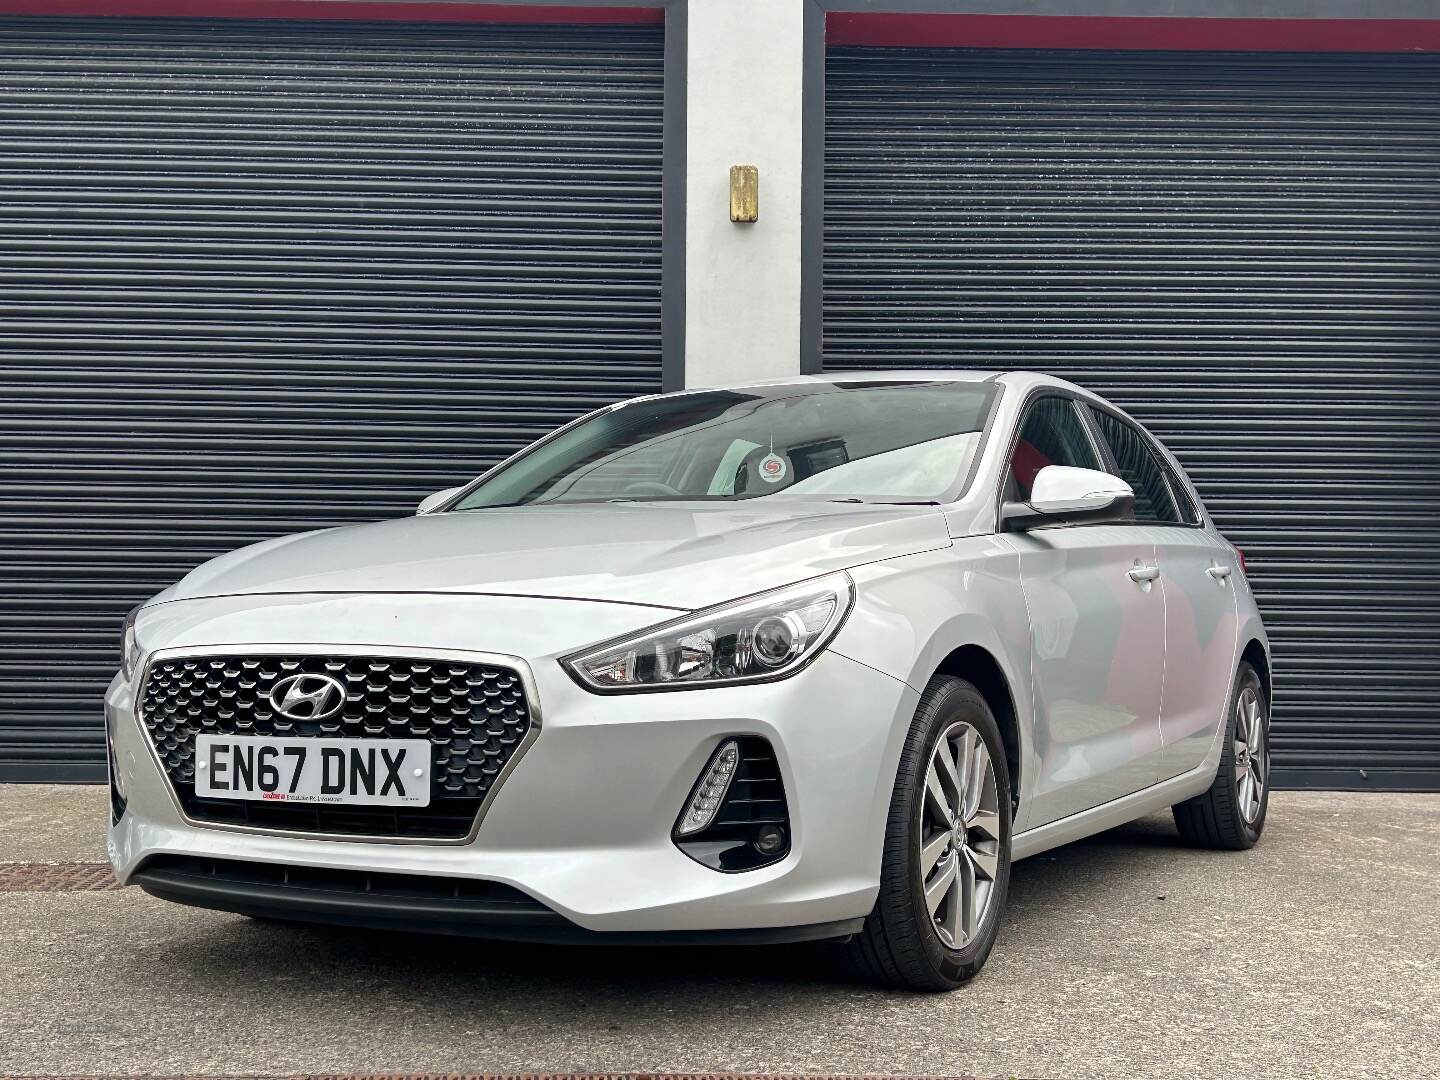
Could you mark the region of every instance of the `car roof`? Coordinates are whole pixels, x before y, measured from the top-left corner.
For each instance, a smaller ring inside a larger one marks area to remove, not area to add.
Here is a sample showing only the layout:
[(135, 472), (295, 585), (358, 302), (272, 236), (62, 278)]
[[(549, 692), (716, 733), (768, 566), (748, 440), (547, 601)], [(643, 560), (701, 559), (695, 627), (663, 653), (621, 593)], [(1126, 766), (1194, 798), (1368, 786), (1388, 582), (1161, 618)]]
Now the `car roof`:
[(870, 385), (889, 382), (902, 383), (922, 381), (945, 382), (976, 382), (993, 381), (1021, 389), (1028, 389), (1034, 386), (1052, 386), (1095, 396), (1092, 392), (1067, 381), (1045, 373), (1013, 370), (1007, 371), (959, 369), (918, 368), (909, 369), (860, 370), (829, 372), (819, 375), (797, 375), (716, 386), (709, 389), (742, 389), (813, 383), (840, 385), (859, 383)]
[(1047, 373), (1014, 370), (1006, 371), (962, 369), (921, 368), (915, 369), (851, 370), (812, 375), (796, 375), (688, 388), (625, 399), (606, 407), (610, 409), (657, 399), (712, 392), (755, 390), (774, 391), (789, 387), (859, 385), (867, 388), (888, 383), (901, 384), (920, 382), (954, 382), (976, 383), (991, 382), (1019, 392), (1023, 396), (1034, 389), (1042, 387), (1060, 388), (1115, 409), (1114, 405), (1090, 390)]

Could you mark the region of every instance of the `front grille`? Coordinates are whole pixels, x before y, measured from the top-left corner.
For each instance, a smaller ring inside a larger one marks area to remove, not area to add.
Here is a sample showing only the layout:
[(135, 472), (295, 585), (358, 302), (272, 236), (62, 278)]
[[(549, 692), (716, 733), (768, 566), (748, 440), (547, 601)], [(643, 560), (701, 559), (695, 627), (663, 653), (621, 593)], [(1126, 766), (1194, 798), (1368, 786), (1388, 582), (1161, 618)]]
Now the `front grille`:
[[(467, 835), (486, 796), (532, 727), (531, 707), (520, 674), (504, 666), (448, 660), (366, 656), (236, 654), (172, 658), (153, 662), (140, 697), (139, 714), (187, 814), (197, 820), (327, 834), (452, 839)], [(200, 733), (296, 737), (424, 738), (434, 747), (431, 802), (427, 807), (361, 807), (199, 798), (194, 792), (195, 740)], [(344, 708), (323, 720), (295, 720), (278, 715), (267, 697), (276, 680), (298, 673), (330, 675), (348, 688)]]

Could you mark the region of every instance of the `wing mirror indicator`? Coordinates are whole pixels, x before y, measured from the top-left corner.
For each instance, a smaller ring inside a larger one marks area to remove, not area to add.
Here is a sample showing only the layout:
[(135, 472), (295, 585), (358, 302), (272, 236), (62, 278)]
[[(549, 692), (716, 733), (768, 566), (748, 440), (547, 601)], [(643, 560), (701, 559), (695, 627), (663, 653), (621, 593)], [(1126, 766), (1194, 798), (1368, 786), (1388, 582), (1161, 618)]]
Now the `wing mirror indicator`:
[(1000, 524), (1002, 530), (1021, 531), (1058, 524), (1124, 522), (1133, 521), (1135, 497), (1132, 488), (1122, 478), (1097, 470), (1052, 465), (1042, 468), (1034, 478), (1029, 502), (1006, 501), (1001, 507)]
[(461, 491), (463, 487), (452, 487), (434, 493), (428, 496), (419, 503), (416, 510), (416, 516), (428, 514), (438, 507), (443, 505), (449, 501)]

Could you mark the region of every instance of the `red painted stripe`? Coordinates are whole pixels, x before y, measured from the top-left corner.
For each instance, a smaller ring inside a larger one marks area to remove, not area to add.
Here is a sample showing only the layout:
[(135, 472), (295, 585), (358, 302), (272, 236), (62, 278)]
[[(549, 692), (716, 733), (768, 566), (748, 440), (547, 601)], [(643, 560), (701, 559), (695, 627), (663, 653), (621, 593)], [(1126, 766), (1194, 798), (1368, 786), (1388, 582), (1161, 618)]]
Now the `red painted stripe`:
[(664, 9), (653, 7), (609, 7), (444, 3), (428, 2), (406, 3), (381, 0), (0, 0), (0, 15), (105, 16), (319, 20), (547, 24), (663, 25)]
[(826, 44), (925, 47), (1302, 52), (1381, 52), (1440, 51), (1440, 20), (1404, 19), (1387, 20), (969, 15), (838, 12), (827, 13)]

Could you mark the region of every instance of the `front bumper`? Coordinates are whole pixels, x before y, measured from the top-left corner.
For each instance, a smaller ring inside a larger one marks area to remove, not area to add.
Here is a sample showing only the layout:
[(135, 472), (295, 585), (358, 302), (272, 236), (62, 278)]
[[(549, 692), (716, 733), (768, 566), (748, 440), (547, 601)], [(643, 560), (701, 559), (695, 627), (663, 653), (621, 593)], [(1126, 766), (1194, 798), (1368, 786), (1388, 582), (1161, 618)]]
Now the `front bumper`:
[[(576, 687), (550, 655), (529, 657), (544, 725), (489, 806), (475, 838), (463, 844), (383, 843), (261, 834), (187, 822), (134, 714), (133, 688), (117, 677), (105, 704), (128, 803), (125, 815), (109, 830), (109, 855), (121, 883), (137, 882), (149, 862), (168, 856), (492, 882), (518, 890), (563, 920), (566, 928), (622, 934), (663, 934), (785, 928), (789, 937), (814, 936), (794, 928), (823, 927), (838, 934), (869, 912), (876, 894), (885, 821), (900, 748), (917, 696), (905, 683), (830, 651), (795, 677), (775, 683), (657, 694), (597, 696)], [(769, 739), (781, 766), (791, 815), (791, 852), (781, 863), (728, 875), (700, 865), (674, 846), (670, 831), (697, 775), (721, 738), (750, 733)], [(406, 914), (402, 903), (363, 919), (328, 918), (363, 925), (401, 925)], [(416, 925), (454, 931), (457, 924), (415, 904)], [(286, 895), (270, 890), (265, 913), (285, 918)], [(288, 917), (323, 918), (320, 908), (292, 901)], [(234, 897), (227, 903), (212, 893), (210, 906), (249, 911)], [(365, 644), (383, 650), (370, 627)], [(172, 881), (169, 898), (185, 899)], [(186, 902), (206, 903), (194, 892)]]
[(536, 900), (506, 886), (462, 879), (322, 869), (163, 854), (148, 858), (130, 880), (152, 895), (175, 902), (272, 919), (313, 922), (373, 929), (450, 934), (529, 942), (601, 944), (688, 943), (698, 944), (737, 943), (755, 944), (820, 940), (847, 936), (861, 929), (863, 918), (793, 927), (759, 927), (742, 929), (643, 931), (600, 931), (584, 929)]

